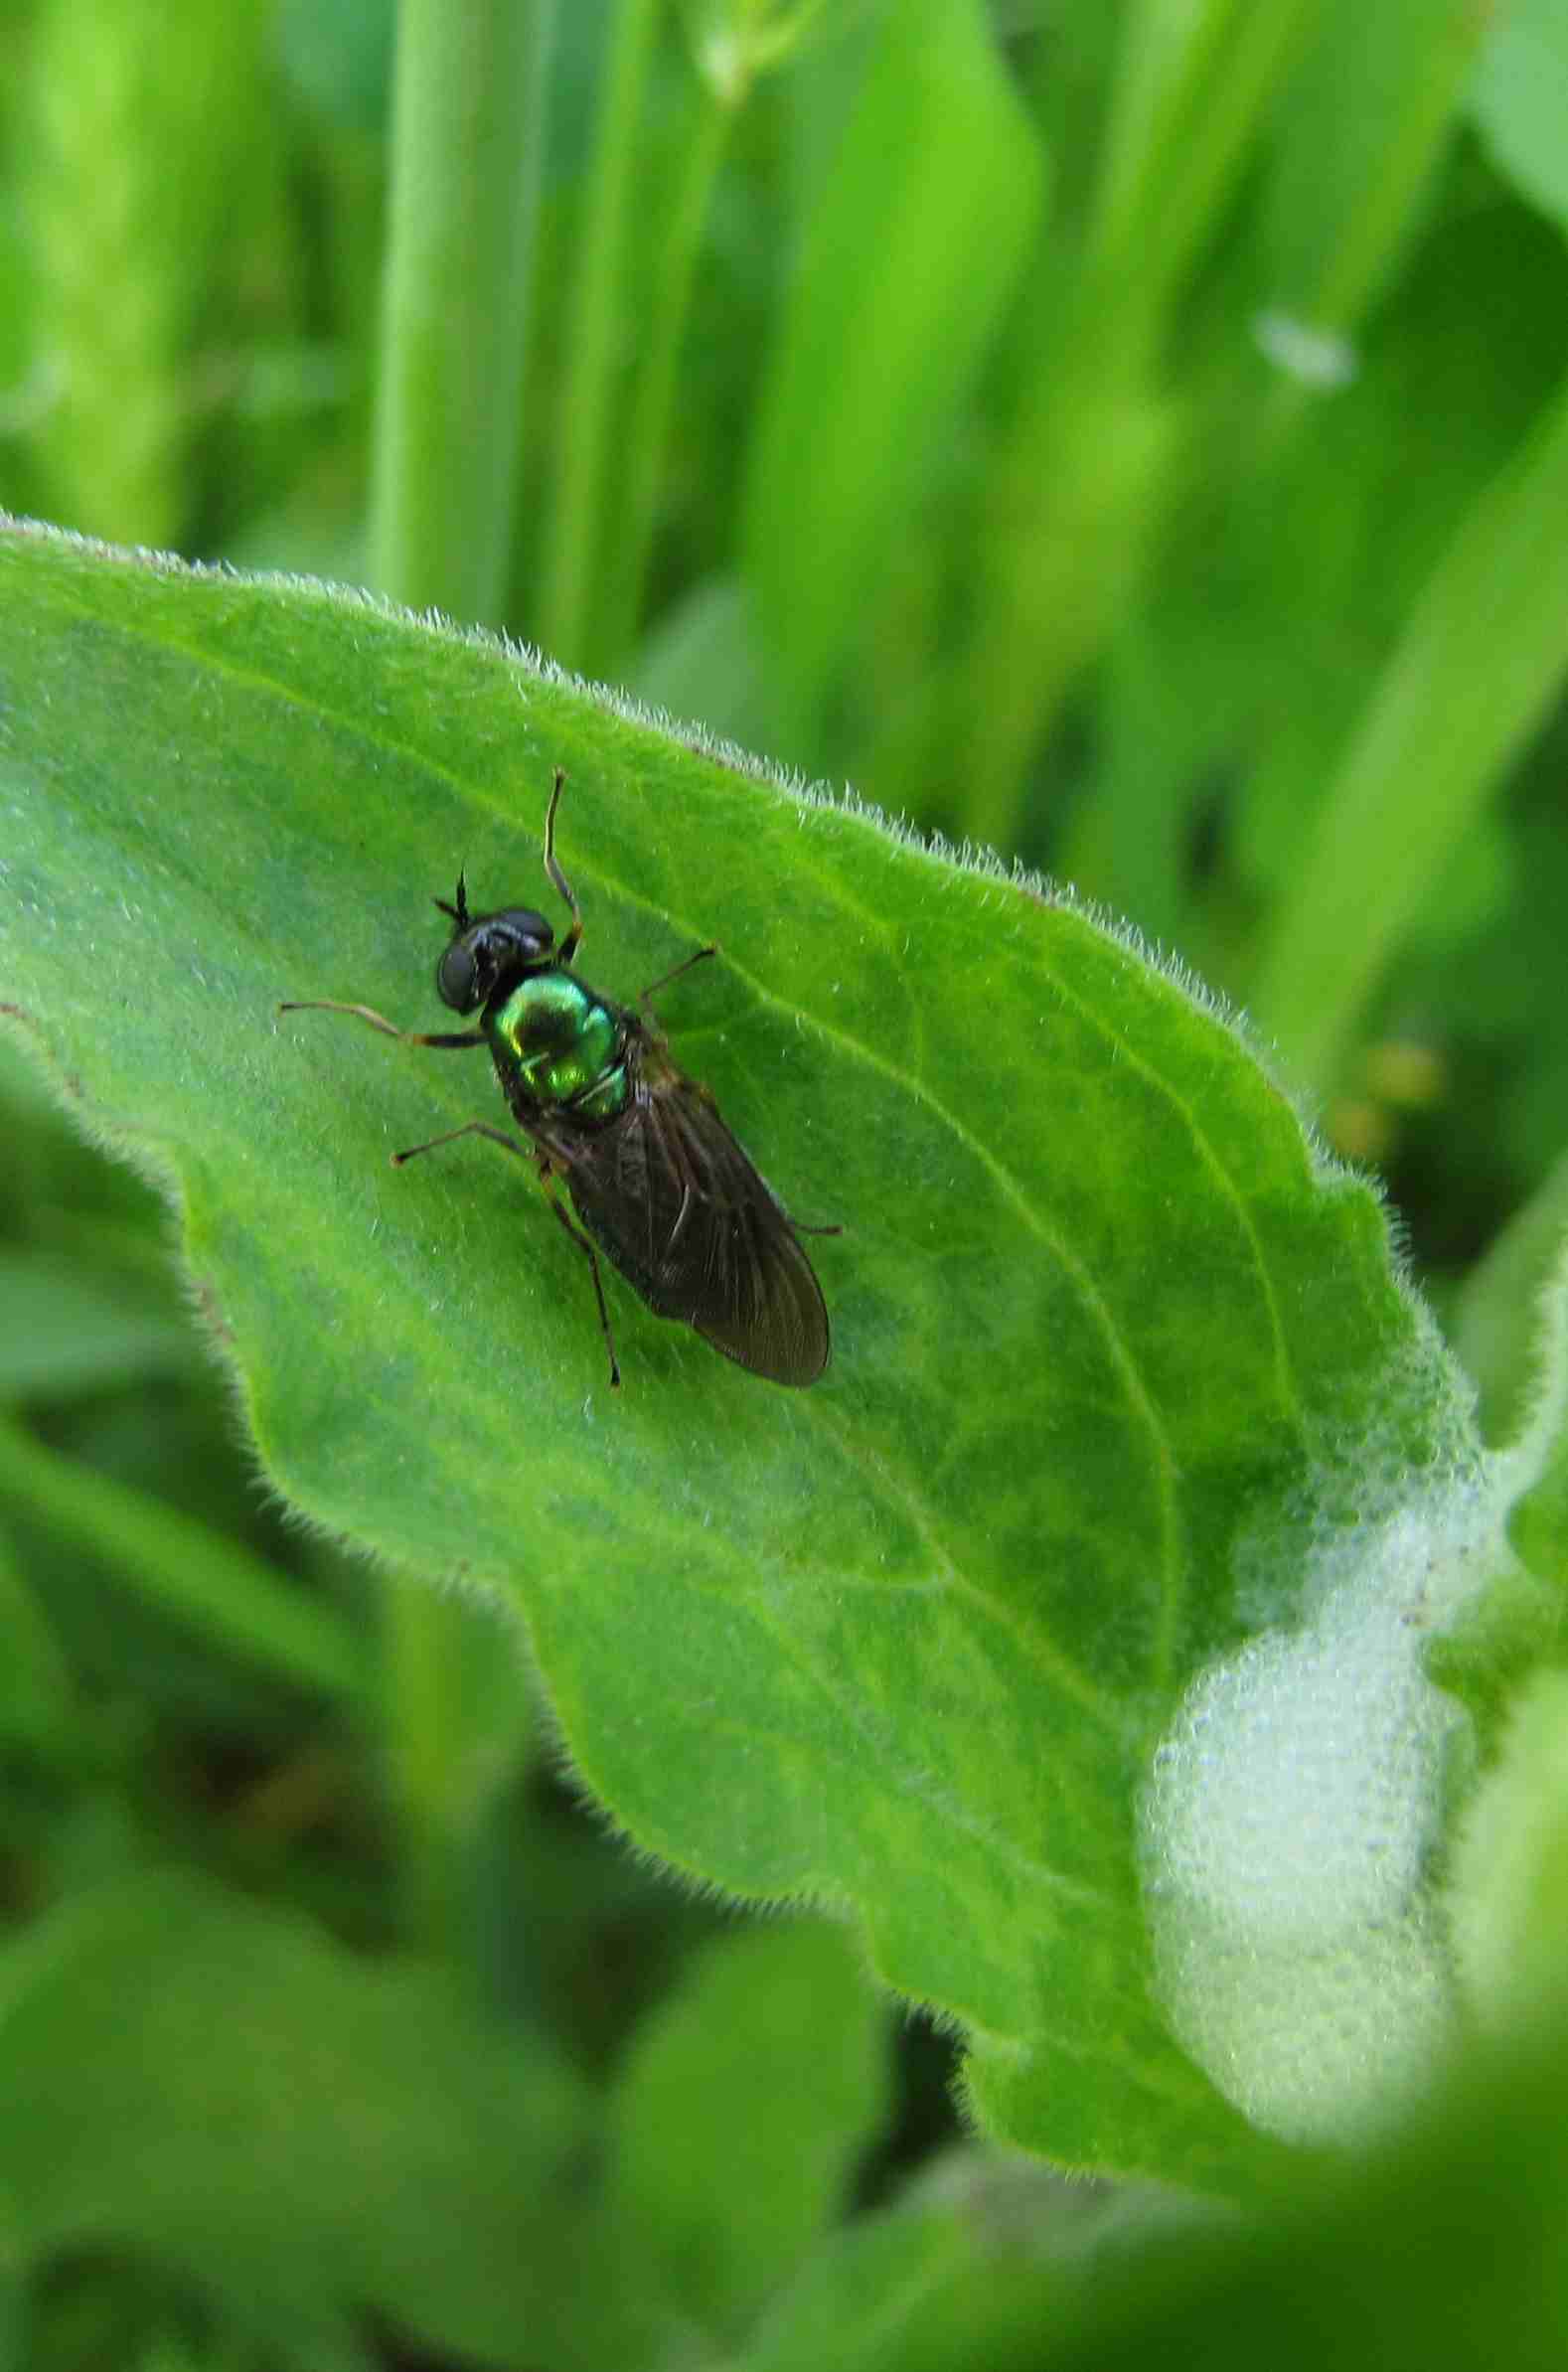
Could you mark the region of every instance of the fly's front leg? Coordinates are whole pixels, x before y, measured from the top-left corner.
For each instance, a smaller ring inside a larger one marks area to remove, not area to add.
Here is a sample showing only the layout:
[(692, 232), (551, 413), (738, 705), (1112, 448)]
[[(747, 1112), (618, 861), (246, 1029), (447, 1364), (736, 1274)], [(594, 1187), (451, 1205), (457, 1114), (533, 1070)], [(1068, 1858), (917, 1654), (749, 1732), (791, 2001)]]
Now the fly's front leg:
[(565, 779), (564, 771), (558, 766), (554, 771), (551, 795), (548, 808), (545, 833), (544, 862), (548, 876), (567, 906), (573, 922), (556, 949), (556, 962), (569, 967), (580, 946), (583, 934), (582, 915), (575, 896), (554, 855), (554, 828), (559, 799)]
[(335, 1012), (358, 1018), (380, 1032), (402, 1042), (444, 1049), (456, 1049), (481, 1045), (487, 1042), (481, 1029), (458, 1032), (424, 1033), (405, 1031), (368, 1006), (332, 1001), (282, 1001), (277, 1008), (279, 1013), (312, 1010)]

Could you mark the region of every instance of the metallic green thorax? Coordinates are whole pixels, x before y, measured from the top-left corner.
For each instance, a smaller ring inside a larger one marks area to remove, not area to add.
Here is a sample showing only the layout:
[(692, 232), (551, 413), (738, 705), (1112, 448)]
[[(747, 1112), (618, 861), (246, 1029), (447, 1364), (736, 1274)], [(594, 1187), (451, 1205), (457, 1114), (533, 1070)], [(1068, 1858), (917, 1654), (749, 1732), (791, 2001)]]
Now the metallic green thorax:
[(484, 1011), (482, 1023), (507, 1099), (516, 1113), (567, 1111), (576, 1124), (606, 1123), (625, 1111), (632, 1092), (625, 1058), (628, 1033), (621, 1011), (561, 969), (553, 966), (530, 974), (503, 992)]

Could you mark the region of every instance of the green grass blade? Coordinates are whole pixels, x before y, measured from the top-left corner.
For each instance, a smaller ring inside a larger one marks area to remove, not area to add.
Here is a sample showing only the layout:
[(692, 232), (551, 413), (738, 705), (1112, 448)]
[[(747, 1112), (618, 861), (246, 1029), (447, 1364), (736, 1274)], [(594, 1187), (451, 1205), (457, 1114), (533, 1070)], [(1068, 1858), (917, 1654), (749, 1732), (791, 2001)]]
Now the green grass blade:
[(853, 647), (854, 624), (908, 521), (935, 450), (975, 378), (1021, 265), (1040, 202), (1041, 164), (1032, 132), (1003, 70), (984, 10), (972, 0), (911, 0), (885, 17), (878, 50), (808, 226), (750, 450), (744, 528), (745, 571), (788, 706), (788, 747), (802, 753), (815, 747), (820, 715)]
[(11, 1502), (90, 1556), (100, 1558), (161, 1613), (170, 1614), (196, 1634), (293, 1684), (355, 1703), (365, 1696), (364, 1655), (346, 1627), (329, 1609), (280, 1587), (275, 1571), (235, 1543), (166, 1504), (65, 1459), (18, 1426), (0, 1420), (0, 1486)]
[(8, 1746), (21, 1739), (43, 1750), (73, 1736), (77, 1707), (76, 1679), (69, 1660), (34, 1590), (12, 1554), (7, 1538), (0, 1534), (0, 1737)]
[(1563, 144), (1561, 100), (1564, 74), (1568, 72), (1568, 20), (1558, 0), (1513, 0), (1513, 6), (1482, 20), (1490, 36), (1472, 95), (1472, 113), (1497, 164), (1528, 200), (1562, 226), (1568, 221), (1568, 161)]
[(544, 647), (569, 666), (587, 666), (586, 640), (592, 627), (594, 572), (600, 557), (612, 403), (628, 302), (627, 269), (637, 137), (660, 11), (659, 0), (616, 0), (613, 31), (606, 46), (605, 79), (590, 178), (576, 247), (576, 279), (565, 343), (565, 376), (560, 404), (555, 489), (546, 548), (537, 631)]
[(194, 1345), (190, 1326), (169, 1306), (170, 1296), (150, 1289), (137, 1292), (111, 1270), (89, 1269), (57, 1253), (0, 1249), (0, 1403), (67, 1398), (85, 1391), (109, 1389), (142, 1376), (180, 1368), (192, 1360)]
[(1501, 1446), (1516, 1439), (1540, 1390), (1543, 1342), (1539, 1303), (1543, 1289), (1560, 1264), (1568, 1241), (1568, 1155), (1559, 1158), (1533, 1196), (1512, 1217), (1469, 1275), (1453, 1311), (1451, 1331), (1457, 1352), (1476, 1385), (1479, 1398), (1478, 1416), (1485, 1438)]
[(941, 737), (964, 754), (967, 828), (1005, 850), (1023, 840), (1028, 766), (1072, 686), (1127, 607), (1163, 519), (1176, 456), (1175, 411), (1156, 375), (1172, 312), (1267, 123), (1269, 110), (1320, 0), (1284, 0), (1262, 9), (1227, 0), (1144, 0), (1125, 14), (1123, 56), (1090, 237), (1072, 283), (1051, 291), (1062, 317), (1041, 337), (989, 470), (988, 527), (978, 556), (975, 613), (945, 706)]
[(1568, 543), (1558, 530), (1568, 502), (1568, 392), (1567, 386), (1552, 399), (1520, 453), (1482, 496), (1439, 563), (1372, 698), (1324, 803), (1305, 863), (1274, 923), (1251, 1003), (1258, 1019), (1305, 1076), (1331, 1087), (1379, 981), (1448, 858), (1499, 784), (1508, 763), (1540, 720), (1568, 666)]
[(1123, 51), (1089, 243), (1088, 270), (1100, 303), (1116, 317), (1107, 336), (1108, 349), (1148, 353), (1151, 335), (1214, 222), (1279, 85), (1324, 0), (1286, 0), (1261, 11), (1237, 0), (1138, 0), (1124, 12)]
[(1397, 263), (1445, 144), (1453, 137), (1454, 117), (1488, 27), (1485, 15), (1460, 4), (1433, 8), (1428, 0), (1396, 0), (1369, 15), (1352, 0), (1328, 0), (1311, 53), (1287, 91), (1273, 145), (1260, 221), (1272, 300), (1312, 328), (1342, 332), (1352, 327)]
[(52, 0), (36, 12), (30, 74), (18, 74), (26, 41), (8, 42), (5, 72), (23, 105), (14, 152), (21, 183), (7, 193), (37, 243), (36, 368), (52, 393), (40, 421), (40, 459), (50, 509), (83, 528), (157, 546), (174, 545), (189, 530), (192, 506), (191, 451), (199, 404), (198, 338), (211, 324), (225, 276), (236, 272), (235, 227), (245, 221), (264, 177), (266, 101), (257, 94), (266, 68), (265, 11), (252, 0), (215, 11), (205, 0), (171, 0), (154, 32), (133, 0)]
[(694, 118), (687, 135), (667, 231), (658, 247), (653, 288), (647, 301), (649, 324), (641, 337), (636, 385), (627, 424), (623, 469), (624, 502), (618, 533), (599, 553), (600, 587), (595, 604), (600, 622), (594, 638), (593, 664), (620, 681), (641, 615), (694, 280), (712, 190), (743, 94), (732, 96), (704, 75), (699, 76)]
[(399, 19), (389, 241), (384, 292), (373, 513), (374, 574), (382, 589), (414, 605), (434, 604), (463, 619), (499, 620), (508, 575), (542, 141), (546, 66), (555, 0), (473, 0), (456, 10), (428, 0), (403, 0)]

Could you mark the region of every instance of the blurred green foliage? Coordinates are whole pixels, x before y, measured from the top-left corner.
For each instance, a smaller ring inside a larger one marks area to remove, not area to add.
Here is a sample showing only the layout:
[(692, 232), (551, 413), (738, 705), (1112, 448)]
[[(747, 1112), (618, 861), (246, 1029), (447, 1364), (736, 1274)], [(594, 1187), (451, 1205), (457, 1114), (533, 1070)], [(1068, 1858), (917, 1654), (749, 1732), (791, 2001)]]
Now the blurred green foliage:
[[(391, 0), (16, 0), (0, 17), (0, 505), (122, 542), (344, 578), (465, 612), (503, 584), (485, 621), (937, 830), (1056, 868), (1259, 1011), (1349, 1154), (1386, 1166), (1427, 1282), (1453, 1294), (1514, 1211), (1539, 1212), (1459, 1305), (1491, 1415), (1517, 1406), (1530, 1281), (1551, 1267), (1568, 1122), (1563, 666), (1568, 657), (1568, 280), (1563, 0), (1466, 1), (729, 0), (513, 7), (524, 147), (452, 136), (453, 107), (397, 105)], [(10, 1047), (0, 1048), (0, 2366), (762, 2363), (1058, 2361), (1169, 2361), (1168, 2299), (1109, 2341), (1078, 2337), (1087, 2223), (1039, 2173), (958, 2156), (903, 2194), (906, 2164), (952, 2135), (941, 2047), (909, 2040), (887, 2102), (883, 2036), (834, 1930), (779, 1926), (739, 1940), (605, 1840), (562, 1780), (513, 1639), (482, 1606), (388, 1584), (270, 1503), (172, 1267), (162, 1195), (78, 1141)], [(1351, 2204), (1197, 2271), (1177, 2305), (1216, 2353), (1256, 2358), (1256, 2297), (1338, 2294), (1335, 2361), (1392, 2362), (1374, 2295), (1424, 2363), (1562, 2360), (1562, 2187), (1531, 2090), (1510, 2077)], [(1549, 2201), (1512, 2331), (1456, 2320), (1442, 2286), (1515, 2231), (1498, 2175), (1534, 2151)], [(383, 235), (387, 222), (458, 226), (503, 194), (516, 213), (441, 289)], [(484, 322), (505, 400), (476, 422), (442, 397)], [(1411, 2278), (1421, 2200), (1492, 2199)], [(723, 2148), (723, 2082), (742, 2094), (749, 2046), (771, 2075), (744, 2149)]]

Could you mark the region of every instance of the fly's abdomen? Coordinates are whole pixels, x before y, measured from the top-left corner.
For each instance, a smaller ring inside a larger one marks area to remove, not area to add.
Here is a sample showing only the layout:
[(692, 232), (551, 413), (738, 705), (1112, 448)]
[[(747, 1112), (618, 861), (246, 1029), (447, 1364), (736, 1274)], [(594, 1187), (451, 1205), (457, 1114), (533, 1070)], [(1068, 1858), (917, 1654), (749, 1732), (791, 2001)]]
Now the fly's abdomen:
[(504, 1092), (521, 1118), (569, 1109), (581, 1118), (602, 1123), (619, 1115), (629, 1094), (624, 1061), (624, 1027), (618, 1011), (563, 971), (548, 970), (531, 975), (509, 989), (483, 1020)]

